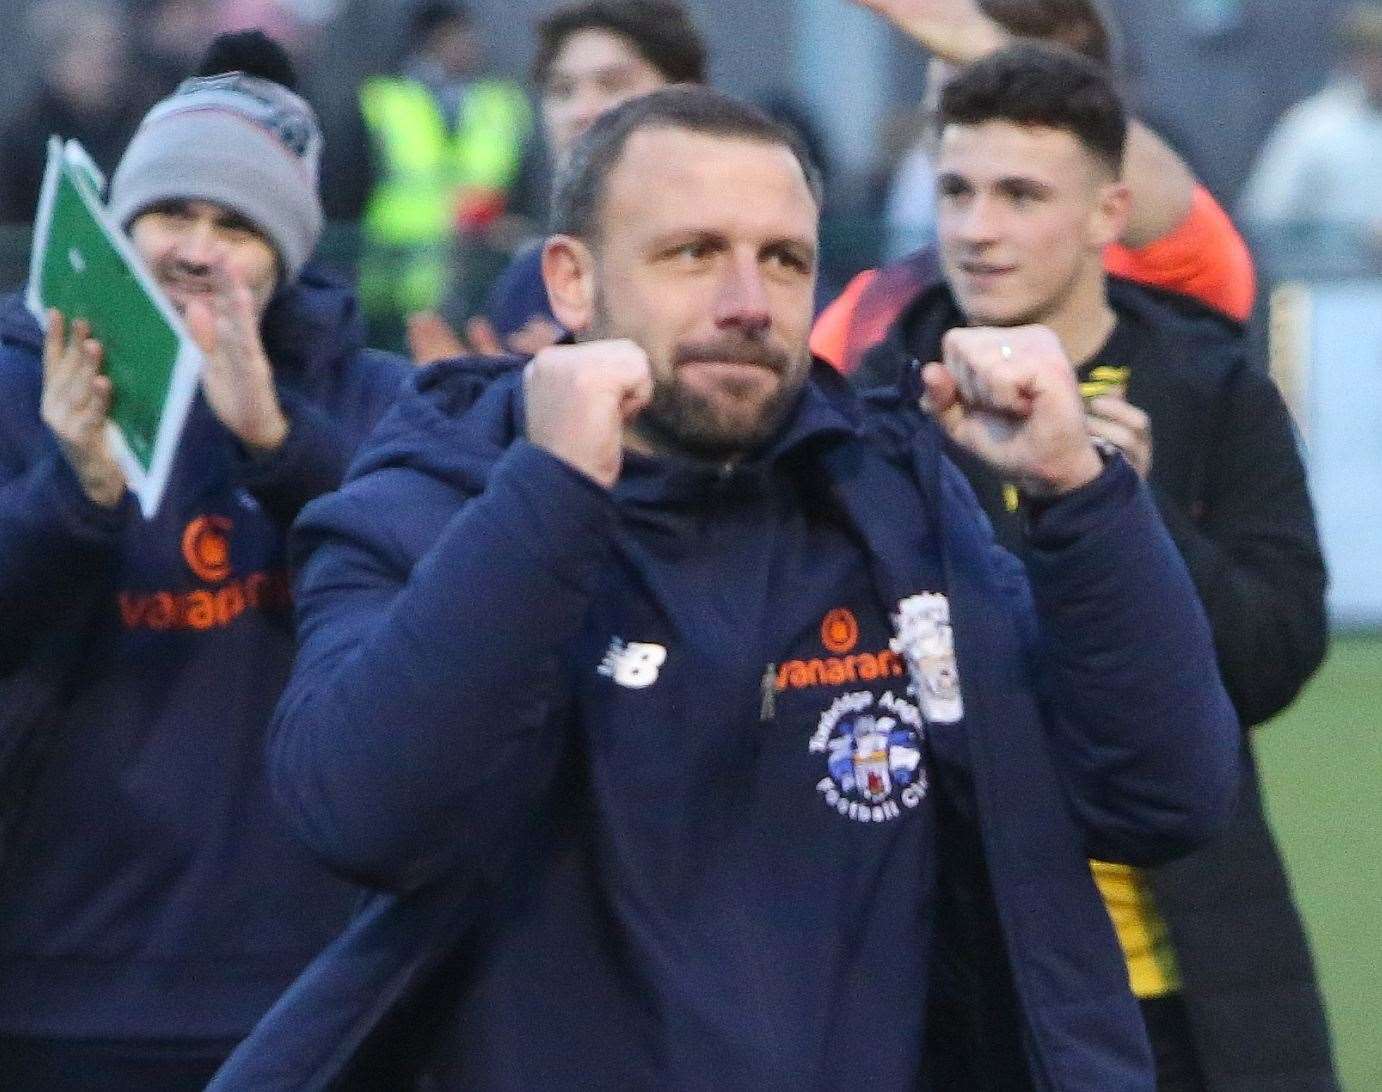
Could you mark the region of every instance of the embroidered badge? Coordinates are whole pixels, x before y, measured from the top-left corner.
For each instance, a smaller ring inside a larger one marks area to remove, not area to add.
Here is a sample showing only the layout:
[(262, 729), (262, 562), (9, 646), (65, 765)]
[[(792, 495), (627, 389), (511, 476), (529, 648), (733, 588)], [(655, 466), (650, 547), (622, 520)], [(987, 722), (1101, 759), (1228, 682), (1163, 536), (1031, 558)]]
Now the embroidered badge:
[(882, 823), (897, 819), (907, 810), (915, 809), (927, 795), (927, 779), (922, 753), (922, 720), (917, 707), (888, 691), (878, 698), (869, 691), (842, 694), (822, 715), (808, 746), (811, 753), (826, 756), (827, 774), (815, 786), (825, 805), (844, 817), (860, 823)]
[(897, 636), (890, 641), (890, 647), (906, 661), (923, 715), (927, 722), (945, 724), (955, 723), (963, 717), (963, 704), (954, 648), (948, 599), (942, 593), (923, 593), (901, 601), (893, 622)]

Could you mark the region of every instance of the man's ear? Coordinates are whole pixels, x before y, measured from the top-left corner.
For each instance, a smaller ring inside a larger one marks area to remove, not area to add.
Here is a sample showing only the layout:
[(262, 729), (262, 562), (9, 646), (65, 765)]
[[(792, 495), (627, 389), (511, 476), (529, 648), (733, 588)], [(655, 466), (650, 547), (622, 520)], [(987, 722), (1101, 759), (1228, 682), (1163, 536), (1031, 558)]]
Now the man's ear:
[(1119, 181), (1106, 184), (1100, 188), (1095, 208), (1091, 216), (1092, 243), (1101, 250), (1109, 245), (1120, 241), (1127, 229), (1131, 213), (1132, 198), (1130, 188), (1126, 183)]
[(548, 237), (541, 258), (542, 274), (554, 316), (566, 330), (578, 335), (588, 329), (594, 319), (595, 305), (595, 258), (589, 246), (582, 240), (574, 236), (559, 234)]

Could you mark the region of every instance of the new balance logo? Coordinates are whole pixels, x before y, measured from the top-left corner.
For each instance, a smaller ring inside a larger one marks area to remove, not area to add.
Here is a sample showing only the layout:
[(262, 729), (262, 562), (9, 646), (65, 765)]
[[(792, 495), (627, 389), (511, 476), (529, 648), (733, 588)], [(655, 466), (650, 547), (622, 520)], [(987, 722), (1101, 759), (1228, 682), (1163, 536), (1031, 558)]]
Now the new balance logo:
[(636, 642), (627, 642), (617, 637), (612, 639), (610, 647), (598, 669), (598, 674), (612, 679), (616, 684), (633, 689), (647, 688), (657, 681), (660, 669), (667, 659), (667, 648), (656, 644)]

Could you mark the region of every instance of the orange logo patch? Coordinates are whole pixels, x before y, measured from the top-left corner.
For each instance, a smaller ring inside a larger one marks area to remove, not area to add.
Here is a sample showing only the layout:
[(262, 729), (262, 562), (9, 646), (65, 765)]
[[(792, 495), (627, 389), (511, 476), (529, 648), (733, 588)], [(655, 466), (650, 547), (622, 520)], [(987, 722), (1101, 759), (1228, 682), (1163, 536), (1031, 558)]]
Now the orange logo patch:
[(225, 581), (231, 574), (229, 539), (232, 522), (227, 516), (207, 515), (192, 520), (184, 530), (181, 546), (184, 558), (191, 571), (200, 579), (209, 583), (219, 583)]
[(842, 655), (851, 652), (856, 646), (860, 636), (858, 623), (853, 613), (842, 607), (829, 612), (822, 623), (821, 632), (821, 640), (826, 651), (836, 655)]

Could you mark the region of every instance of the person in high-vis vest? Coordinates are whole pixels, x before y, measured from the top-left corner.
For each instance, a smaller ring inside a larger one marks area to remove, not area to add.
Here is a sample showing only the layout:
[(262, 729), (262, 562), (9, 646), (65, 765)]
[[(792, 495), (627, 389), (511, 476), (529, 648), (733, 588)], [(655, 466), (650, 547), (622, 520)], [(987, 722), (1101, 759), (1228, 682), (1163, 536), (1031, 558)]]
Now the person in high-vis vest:
[[(542, 16), (534, 25), (536, 44), (531, 70), (545, 144), (551, 165), (559, 168), (578, 139), (597, 118), (624, 101), (671, 84), (703, 84), (707, 81), (708, 49), (693, 19), (680, 0), (568, 0)], [(407, 319), (409, 353), (419, 365), (461, 354), (534, 353), (564, 335), (552, 312), (541, 273), (541, 236), (518, 248), (464, 326), (464, 337), (443, 315), (433, 311), (416, 312)]]
[(479, 60), (469, 9), (457, 2), (426, 2), (413, 11), (409, 32), (410, 50), (398, 74), (365, 80), (360, 93), (361, 113), (371, 140), (378, 177), (364, 213), (360, 289), (365, 308), (373, 320), (387, 323), (410, 311), (437, 306), (447, 289), (458, 235), (481, 232), (503, 213), (532, 130), (532, 110), (524, 92), (514, 81), (471, 78)]

